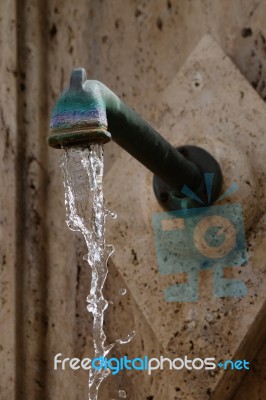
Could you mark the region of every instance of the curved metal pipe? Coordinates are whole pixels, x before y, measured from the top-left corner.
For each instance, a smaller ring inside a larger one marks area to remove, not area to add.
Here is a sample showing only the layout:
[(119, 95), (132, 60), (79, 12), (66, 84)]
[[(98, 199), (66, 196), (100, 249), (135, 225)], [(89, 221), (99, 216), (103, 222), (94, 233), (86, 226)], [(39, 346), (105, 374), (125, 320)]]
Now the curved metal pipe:
[[(185, 184), (195, 191), (202, 191), (203, 183), (203, 173), (208, 171), (202, 171), (200, 160), (190, 160), (182, 155), (180, 151), (175, 148), (169, 143), (142, 118), (122, 101), (108, 88), (99, 81), (87, 80), (85, 70), (80, 68), (72, 71), (69, 88), (59, 97), (52, 114), (51, 127), (51, 132), (47, 139), (48, 145), (58, 148), (80, 144), (87, 145), (97, 142), (105, 143), (112, 139), (157, 176), (171, 188), (179, 193)], [(206, 151), (199, 149), (210, 156)]]

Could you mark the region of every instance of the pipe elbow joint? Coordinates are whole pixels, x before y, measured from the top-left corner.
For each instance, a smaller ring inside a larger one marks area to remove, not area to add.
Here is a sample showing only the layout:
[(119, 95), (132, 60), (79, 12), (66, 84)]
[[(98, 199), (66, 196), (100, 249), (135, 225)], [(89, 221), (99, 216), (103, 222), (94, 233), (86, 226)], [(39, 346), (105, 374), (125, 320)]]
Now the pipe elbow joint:
[(166, 199), (165, 193), (169, 194), (170, 199), (177, 198), (173, 205), (164, 200), (162, 205), (168, 209), (178, 209), (181, 196), (181, 190), (185, 184), (200, 197), (206, 197), (205, 185), (203, 179), (203, 173), (211, 173), (215, 176), (213, 185), (214, 189), (211, 203), (217, 198), (220, 192), (222, 181), (222, 174), (218, 163), (207, 151), (195, 146), (183, 146), (176, 149), (169, 143), (140, 116), (115, 95), (111, 90), (99, 81), (87, 80), (85, 69), (79, 68), (72, 71), (69, 87), (62, 93), (57, 102), (52, 113), (51, 124), (51, 130), (46, 142), (51, 146), (57, 148), (72, 146), (89, 146), (94, 143), (106, 143), (112, 139), (120, 146), (155, 174), (154, 187), (156, 196), (161, 203), (162, 198)]

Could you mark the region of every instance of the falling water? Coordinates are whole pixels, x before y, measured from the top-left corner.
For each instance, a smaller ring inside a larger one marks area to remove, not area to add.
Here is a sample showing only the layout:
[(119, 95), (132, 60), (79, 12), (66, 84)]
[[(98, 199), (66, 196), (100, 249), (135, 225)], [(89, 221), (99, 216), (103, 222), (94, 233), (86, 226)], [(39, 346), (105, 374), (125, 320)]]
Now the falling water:
[[(87, 298), (87, 310), (93, 314), (93, 333), (94, 355), (96, 357), (106, 356), (114, 345), (105, 346), (106, 336), (103, 329), (104, 312), (108, 306), (108, 302), (104, 299), (102, 291), (108, 272), (107, 265), (107, 261), (113, 250), (112, 246), (106, 245), (104, 236), (105, 228), (105, 219), (108, 214), (115, 218), (115, 214), (105, 209), (102, 189), (103, 169), (103, 150), (102, 145), (96, 144), (89, 147), (78, 147), (68, 148), (64, 150), (61, 162), (61, 166), (63, 171), (65, 192), (65, 200), (67, 216), (67, 225), (71, 230), (81, 232), (85, 239), (88, 250), (88, 254), (84, 257), (88, 262), (91, 268), (92, 275), (90, 292)], [(109, 375), (110, 371), (106, 370), (95, 370), (91, 367), (89, 378), (89, 400), (97, 400), (99, 387), (104, 378)]]

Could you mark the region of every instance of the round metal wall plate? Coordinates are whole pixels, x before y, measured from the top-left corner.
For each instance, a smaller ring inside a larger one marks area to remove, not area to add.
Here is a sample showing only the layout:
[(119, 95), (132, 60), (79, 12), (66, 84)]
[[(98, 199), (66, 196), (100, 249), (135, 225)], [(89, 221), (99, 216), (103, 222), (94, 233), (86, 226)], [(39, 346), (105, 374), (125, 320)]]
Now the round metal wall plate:
[[(157, 176), (154, 175), (153, 180), (153, 187), (156, 198), (163, 208), (169, 211), (198, 207), (204, 205), (208, 205), (214, 202), (218, 198), (221, 191), (222, 183), (222, 173), (219, 164), (212, 155), (205, 150), (197, 146), (187, 145), (176, 147), (184, 157), (190, 161), (194, 162), (198, 167), (202, 174), (202, 181), (197, 190), (192, 192), (196, 195), (193, 197), (187, 197), (186, 195), (175, 189), (170, 187), (161, 179)], [(204, 176), (213, 172), (213, 178), (211, 192), (208, 197), (208, 191), (205, 182)], [(200, 201), (196, 201), (197, 197)]]

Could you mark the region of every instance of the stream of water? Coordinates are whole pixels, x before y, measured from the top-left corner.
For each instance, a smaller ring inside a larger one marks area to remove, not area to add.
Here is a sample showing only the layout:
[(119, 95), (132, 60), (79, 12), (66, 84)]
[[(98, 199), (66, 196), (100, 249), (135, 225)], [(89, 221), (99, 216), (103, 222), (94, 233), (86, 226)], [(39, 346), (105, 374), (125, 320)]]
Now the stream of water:
[[(88, 254), (84, 257), (90, 266), (92, 275), (90, 292), (87, 298), (87, 310), (93, 314), (93, 333), (94, 355), (96, 357), (106, 356), (113, 346), (105, 346), (106, 336), (103, 329), (104, 312), (108, 306), (108, 302), (104, 298), (102, 291), (108, 272), (107, 265), (107, 261), (113, 250), (112, 246), (105, 245), (105, 218), (109, 214), (114, 217), (116, 216), (105, 209), (102, 189), (103, 169), (103, 149), (101, 145), (97, 144), (87, 148), (77, 147), (70, 148), (65, 150), (62, 157), (61, 166), (63, 171), (65, 192), (65, 199), (67, 218), (67, 225), (71, 230), (81, 232), (85, 239), (88, 251)], [(110, 373), (107, 369), (98, 371), (91, 368), (89, 375), (89, 400), (97, 400), (99, 387), (104, 378)]]
[[(105, 209), (102, 186), (104, 161), (103, 163), (103, 146), (99, 144), (95, 144), (88, 147), (74, 147), (64, 149), (61, 161), (61, 166), (63, 173), (65, 192), (65, 201), (68, 227), (72, 230), (81, 232), (85, 239), (88, 251), (88, 254), (84, 257), (91, 268), (91, 287), (87, 299), (87, 308), (93, 317), (93, 335), (94, 357), (105, 357), (113, 347), (115, 343), (105, 346), (106, 336), (103, 329), (104, 313), (108, 306), (108, 304), (103, 295), (103, 288), (108, 272), (107, 261), (114, 250), (112, 246), (105, 243), (105, 220), (108, 215), (116, 219), (116, 214)], [(110, 370), (96, 370), (91, 368), (89, 374), (89, 400), (98, 400), (98, 394), (100, 383), (109, 375)], [(134, 332), (124, 340), (117, 340), (116, 343), (122, 344), (130, 341), (134, 335)]]

